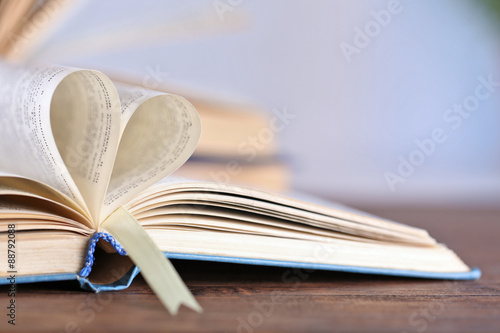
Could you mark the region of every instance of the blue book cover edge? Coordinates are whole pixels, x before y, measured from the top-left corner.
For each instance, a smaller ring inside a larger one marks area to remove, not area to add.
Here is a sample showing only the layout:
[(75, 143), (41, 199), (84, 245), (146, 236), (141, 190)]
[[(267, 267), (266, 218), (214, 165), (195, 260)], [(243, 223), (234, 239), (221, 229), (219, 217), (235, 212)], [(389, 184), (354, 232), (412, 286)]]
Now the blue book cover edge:
[[(480, 278), (482, 272), (477, 267), (468, 272), (445, 273), (431, 272), (365, 267), (300, 262), (245, 258), (179, 253), (168, 253), (164, 253), (167, 258), (174, 259), (205, 261), (254, 265), (315, 270), (337, 271), (342, 272), (393, 276), (431, 279), (454, 280), (475, 280)], [(77, 280), (83, 289), (96, 292), (118, 290), (122, 290), (128, 288), (135, 277), (139, 274), (140, 270), (134, 265), (122, 278), (110, 284), (95, 284), (91, 282), (86, 277), (82, 277), (75, 273), (63, 274), (32, 275), (15, 277), (15, 284), (42, 282), (47, 282)], [(0, 285), (11, 284), (11, 279), (7, 278), (0, 278)]]

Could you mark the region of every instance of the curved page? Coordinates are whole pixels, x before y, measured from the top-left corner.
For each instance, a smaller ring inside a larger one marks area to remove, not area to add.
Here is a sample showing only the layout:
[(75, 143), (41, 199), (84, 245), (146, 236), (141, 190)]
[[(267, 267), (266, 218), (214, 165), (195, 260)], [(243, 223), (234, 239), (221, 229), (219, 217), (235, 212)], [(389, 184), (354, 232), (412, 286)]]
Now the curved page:
[(102, 221), (119, 207), (139, 193), (173, 172), (183, 164), (192, 154), (199, 140), (201, 129), (201, 123), (196, 109), (185, 99), (179, 96), (123, 85), (117, 85), (122, 105), (121, 139), (115, 163), (100, 220)]
[(39, 66), (21, 67), (0, 63), (0, 129), (2, 136), (0, 143), (0, 156), (10, 156), (0, 161), (0, 171), (34, 180), (52, 187), (68, 197), (89, 213), (93, 220), (97, 220), (108, 183), (119, 139), (120, 106), (117, 93), (110, 80), (101, 73), (71, 68)]

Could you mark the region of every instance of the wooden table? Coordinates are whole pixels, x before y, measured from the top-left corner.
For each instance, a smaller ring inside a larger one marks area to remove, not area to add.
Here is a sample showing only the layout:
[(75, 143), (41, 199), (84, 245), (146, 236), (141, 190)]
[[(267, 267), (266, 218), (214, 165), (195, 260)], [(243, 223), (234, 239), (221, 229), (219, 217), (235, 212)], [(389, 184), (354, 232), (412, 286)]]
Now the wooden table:
[[(500, 331), (500, 210), (458, 209), (378, 209), (366, 209), (375, 214), (427, 229), (436, 238), (455, 250), (468, 264), (482, 268), (483, 276), (479, 281), (452, 282), (316, 271), (309, 274), (302, 271), (292, 271), (282, 268), (191, 262), (175, 262), (179, 272), (205, 310), (201, 316), (183, 307), (177, 317), (169, 316), (141, 277), (137, 278), (128, 290), (113, 293), (95, 294), (82, 291), (73, 282), (18, 285), (16, 331), (85, 332), (107, 331), (128, 332), (164, 331), (199, 332), (266, 332), (281, 331), (304, 332), (320, 331), (383, 332), (453, 332)], [(7, 298), (6, 286), (0, 287), (0, 304), (4, 305)], [(7, 332), (6, 318), (2, 309), (0, 332)]]

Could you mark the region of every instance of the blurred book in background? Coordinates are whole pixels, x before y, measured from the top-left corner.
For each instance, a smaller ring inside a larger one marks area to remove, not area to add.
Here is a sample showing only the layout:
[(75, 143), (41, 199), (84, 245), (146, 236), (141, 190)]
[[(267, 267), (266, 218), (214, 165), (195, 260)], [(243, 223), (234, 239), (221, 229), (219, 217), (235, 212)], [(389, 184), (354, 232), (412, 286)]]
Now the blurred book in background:
[(175, 174), (182, 177), (237, 184), (259, 188), (277, 192), (284, 192), (289, 189), (290, 175), (287, 164), (278, 157), (278, 145), (276, 137), (263, 136), (264, 130), (270, 127), (270, 118), (263, 110), (245, 105), (204, 100), (188, 94), (184, 95), (198, 110), (202, 123), (202, 132), (199, 144), (193, 155)]
[[(268, 113), (258, 107), (247, 104), (207, 97), (203, 93), (188, 91), (171, 86), (167, 87), (157, 86), (155, 90), (181, 95), (186, 98), (194, 105), (198, 112), (202, 123), (202, 131), (199, 143), (192, 157), (174, 173), (175, 176), (254, 187), (275, 192), (286, 192), (290, 187), (290, 172), (287, 163), (279, 155), (279, 145), (275, 133), (270, 131), (271, 123), (271, 118)], [(114, 81), (141, 87), (141, 79), (123, 78), (116, 75), (110, 75)]]
[(0, 0), (0, 55), (9, 60), (16, 61), (31, 58), (37, 51), (58, 28), (64, 20), (70, 18), (72, 13), (74, 13), (83, 2), (76, 0), (72, 1), (58, 0)]
[(235, 160), (223, 162), (198, 160), (196, 158), (192, 158), (177, 170), (174, 175), (191, 179), (199, 179), (218, 182), (237, 184), (250, 187), (259, 188), (275, 192), (285, 192), (289, 189), (290, 177), (287, 165), (283, 162), (279, 161), (275, 161), (260, 163), (240, 163)]

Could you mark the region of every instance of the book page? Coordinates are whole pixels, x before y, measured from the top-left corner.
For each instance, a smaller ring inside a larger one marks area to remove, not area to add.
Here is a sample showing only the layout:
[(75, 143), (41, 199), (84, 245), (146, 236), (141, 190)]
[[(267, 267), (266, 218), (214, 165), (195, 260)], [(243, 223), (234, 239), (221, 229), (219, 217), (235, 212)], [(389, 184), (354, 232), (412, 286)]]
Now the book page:
[(195, 108), (188, 101), (181, 97), (124, 85), (117, 85), (122, 105), (121, 137), (117, 155), (108, 190), (101, 215), (101, 221), (119, 207), (139, 193), (177, 169), (190, 157), (197, 145), (201, 131), (201, 123)]
[(120, 136), (121, 107), (118, 94), (112, 82), (101, 72), (86, 70), (79, 70), (69, 75), (59, 84), (52, 98), (51, 111), (51, 121), (54, 138), (65, 164), (83, 197), (93, 219), (97, 225), (100, 213), (109, 182), (119, 144)]
[(283, 238), (215, 231), (197, 232), (190, 230), (170, 230), (144, 227), (146, 231), (162, 251), (174, 254), (190, 254), (222, 257), (220, 261), (224, 261), (230, 258), (242, 258), (252, 259), (253, 263), (264, 263), (259, 259), (266, 260), (292, 262), (315, 263), (330, 265), (338, 265), (361, 268), (366, 267), (430, 272), (467, 272), (471, 269), (452, 251), (440, 244), (427, 247), (420, 247), (397, 244), (386, 244), (363, 242), (354, 242), (350, 240), (338, 239), (333, 239), (328, 242)]
[(119, 139), (120, 106), (118, 96), (111, 82), (102, 73), (71, 68), (40, 66), (21, 67), (0, 63), (0, 129), (2, 136), (0, 143), (0, 156), (9, 156), (0, 161), (0, 172), (31, 179), (50, 186), (68, 197), (88, 212), (96, 221), (98, 216), (111, 171)]
[(169, 177), (157, 183), (130, 201), (125, 206), (133, 216), (149, 210), (169, 205), (179, 205), (183, 207), (196, 204), (202, 215), (204, 206), (224, 208), (278, 218), (289, 222), (293, 222), (352, 235), (385, 241), (402, 242), (425, 245), (432, 245), (437, 242), (424, 230), (404, 225), (393, 223), (380, 218), (357, 215), (347, 211), (319, 206), (287, 197), (253, 189), (221, 183), (197, 181)]
[[(16, 236), (16, 252), (22, 256), (16, 266), (17, 270), (17, 276), (23, 276), (35, 274), (51, 274), (78, 273), (85, 261), (85, 257), (88, 244), (88, 236), (84, 236), (76, 233), (63, 230), (53, 230), (45, 232), (31, 231), (19, 232)], [(0, 278), (9, 276), (8, 260), (0, 260)], [(1, 237), (0, 242), (1, 253), (5, 258), (8, 241), (8, 237)], [(64, 248), (64, 255), (61, 253)]]
[(4, 208), (7, 203), (23, 203), (26, 209), (31, 208), (31, 213), (43, 210), (59, 216), (68, 218), (87, 227), (92, 228), (91, 219), (82, 211), (80, 207), (63, 195), (55, 190), (43, 184), (22, 178), (10, 177), (0, 177), (0, 217), (6, 212)]

